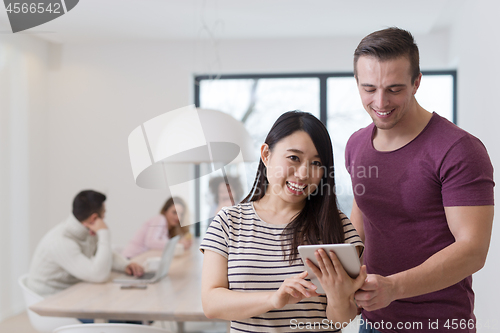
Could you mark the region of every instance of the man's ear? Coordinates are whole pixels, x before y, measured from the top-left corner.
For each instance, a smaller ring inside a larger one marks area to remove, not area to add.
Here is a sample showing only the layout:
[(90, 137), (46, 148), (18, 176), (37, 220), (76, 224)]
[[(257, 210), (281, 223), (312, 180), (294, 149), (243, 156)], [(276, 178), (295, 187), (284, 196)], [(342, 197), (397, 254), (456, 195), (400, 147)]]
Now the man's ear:
[(81, 222), (84, 226), (88, 228), (88, 226), (94, 223), (95, 221), (99, 216), (100, 215), (96, 213), (92, 213), (88, 218)]
[(420, 85), (422, 76), (422, 73), (420, 73), (418, 77), (415, 80), (413, 86), (413, 95), (415, 95)]
[(270, 154), (269, 146), (265, 143), (261, 145), (261, 159), (265, 166), (267, 167), (267, 165)]

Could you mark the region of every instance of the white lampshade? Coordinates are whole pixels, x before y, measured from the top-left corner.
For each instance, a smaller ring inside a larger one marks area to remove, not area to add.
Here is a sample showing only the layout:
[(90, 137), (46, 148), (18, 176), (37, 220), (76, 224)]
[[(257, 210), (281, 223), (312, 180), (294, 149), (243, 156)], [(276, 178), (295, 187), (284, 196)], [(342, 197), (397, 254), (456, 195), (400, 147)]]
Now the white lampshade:
[(128, 139), (129, 151), (134, 178), (138, 186), (145, 188), (166, 188), (179, 182), (167, 166), (181, 163), (216, 163), (220, 166), (232, 163), (251, 162), (258, 160), (258, 155), (252, 139), (241, 122), (229, 115), (220, 111), (196, 108), (192, 105), (165, 113), (146, 122), (132, 131)]

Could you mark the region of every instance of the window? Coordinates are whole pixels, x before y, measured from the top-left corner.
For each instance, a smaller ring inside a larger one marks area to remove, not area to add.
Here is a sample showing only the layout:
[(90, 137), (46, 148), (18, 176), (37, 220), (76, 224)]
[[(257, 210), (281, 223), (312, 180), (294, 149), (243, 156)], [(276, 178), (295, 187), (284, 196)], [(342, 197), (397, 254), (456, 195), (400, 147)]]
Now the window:
[[(348, 139), (353, 132), (370, 124), (371, 120), (361, 104), (353, 73), (325, 73), (327, 74), (245, 75), (224, 75), (215, 80), (207, 76), (195, 76), (195, 104), (199, 107), (219, 110), (228, 113), (242, 122), (254, 140), (256, 149), (262, 144), (272, 124), (282, 113), (292, 110), (300, 110), (310, 112), (326, 124), (333, 142), (336, 184), (336, 191), (340, 207), (349, 216), (353, 198), (350, 178), (344, 166), (344, 150)], [(456, 121), (456, 71), (429, 71), (423, 73), (422, 83), (416, 95), (417, 100), (425, 109), (436, 112), (454, 122)], [(201, 208), (206, 207), (211, 197), (207, 184), (200, 184), (198, 196)], [(246, 169), (247, 177), (245, 187), (249, 189), (253, 182), (257, 165)], [(205, 221), (202, 226), (197, 225), (197, 230), (205, 230), (209, 221)]]

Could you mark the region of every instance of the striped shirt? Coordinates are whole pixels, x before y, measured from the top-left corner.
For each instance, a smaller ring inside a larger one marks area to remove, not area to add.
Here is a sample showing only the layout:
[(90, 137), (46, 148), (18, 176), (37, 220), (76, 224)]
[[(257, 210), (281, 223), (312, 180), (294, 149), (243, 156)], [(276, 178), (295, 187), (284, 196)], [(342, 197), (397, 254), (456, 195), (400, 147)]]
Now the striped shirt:
[[(213, 220), (200, 246), (201, 251), (209, 250), (217, 253), (228, 259), (228, 281), (230, 290), (242, 292), (262, 292), (278, 290), (284, 280), (299, 274), (305, 270), (304, 265), (299, 257), (290, 265), (288, 260), (284, 260), (283, 250), (288, 251), (290, 244), (282, 248), (283, 232), (287, 224), (275, 225), (264, 222), (257, 214), (251, 202), (223, 208)], [(317, 297), (306, 298), (296, 304), (289, 304), (281, 309), (275, 310), (244, 320), (236, 320), (231, 322), (231, 332), (296, 332), (301, 328), (308, 331), (339, 332), (326, 316), (326, 295), (321, 295)], [(344, 230), (346, 243), (352, 243), (358, 246), (364, 246), (354, 227), (345, 215), (341, 214)]]

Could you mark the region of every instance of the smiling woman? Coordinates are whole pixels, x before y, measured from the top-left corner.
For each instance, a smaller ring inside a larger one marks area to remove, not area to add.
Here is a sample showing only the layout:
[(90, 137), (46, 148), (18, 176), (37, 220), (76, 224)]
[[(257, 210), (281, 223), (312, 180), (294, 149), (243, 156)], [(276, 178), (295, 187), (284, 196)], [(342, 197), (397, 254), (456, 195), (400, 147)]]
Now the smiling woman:
[[(357, 309), (352, 296), (366, 276), (365, 268), (355, 280), (349, 277), (333, 254), (320, 251), (316, 253), (320, 267), (315, 272), (327, 295), (320, 295), (315, 292), (317, 287), (306, 279), (308, 273), (304, 269), (304, 264), (298, 256), (297, 246), (305, 244), (334, 243), (351, 243), (363, 247), (358, 235), (347, 217), (338, 210), (334, 190), (333, 166), (333, 154), (330, 138), (323, 124), (315, 116), (304, 112), (293, 111), (282, 114), (274, 124), (261, 147), (261, 158), (252, 190), (242, 203), (236, 206), (223, 208), (212, 222), (200, 247), (204, 254), (204, 263), (202, 283), (202, 302), (206, 317), (231, 320), (231, 331), (262, 331), (263, 326), (274, 332), (290, 331), (295, 326), (306, 326), (315, 331), (336, 331), (356, 316)], [(321, 325), (332, 321), (332, 325)]]

